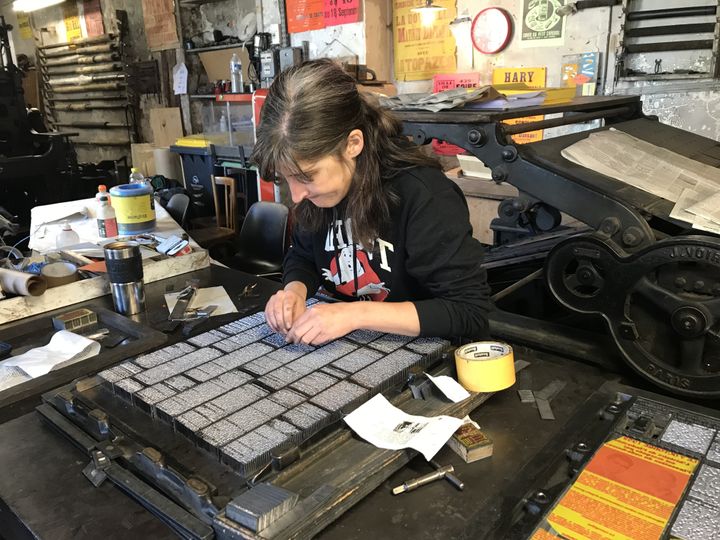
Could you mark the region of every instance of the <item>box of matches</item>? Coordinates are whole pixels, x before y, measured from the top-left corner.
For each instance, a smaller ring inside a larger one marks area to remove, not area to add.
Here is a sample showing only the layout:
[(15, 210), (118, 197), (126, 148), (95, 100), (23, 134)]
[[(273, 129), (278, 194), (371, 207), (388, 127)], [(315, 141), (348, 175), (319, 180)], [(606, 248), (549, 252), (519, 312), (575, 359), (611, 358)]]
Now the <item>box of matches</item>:
[(486, 434), (471, 423), (466, 423), (459, 427), (458, 429), (448, 441), (447, 445), (468, 463), (469, 463), (492, 456), (493, 451), (493, 443)]

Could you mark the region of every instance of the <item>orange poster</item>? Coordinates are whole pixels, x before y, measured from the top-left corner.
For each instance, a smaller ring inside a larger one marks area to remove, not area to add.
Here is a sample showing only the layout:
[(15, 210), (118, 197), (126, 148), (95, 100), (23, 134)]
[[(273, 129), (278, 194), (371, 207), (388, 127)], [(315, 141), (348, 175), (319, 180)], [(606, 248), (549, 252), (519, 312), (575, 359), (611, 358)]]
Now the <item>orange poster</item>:
[(533, 540), (548, 540), (559, 538), (606, 540), (658, 540), (662, 536), (676, 506), (684, 494), (689, 480), (698, 464), (698, 460), (627, 437), (621, 437), (603, 445), (590, 461), (572, 486), (563, 496), (533, 536)]
[(325, 22), (324, 18), (325, 12), (325, 0), (286, 0), (286, 14), (289, 33), (296, 33), (325, 28)]
[[(518, 84), (531, 89), (540, 89), (544, 88), (546, 84), (547, 68), (543, 67), (513, 68), (506, 68), (502, 67), (493, 69), (493, 76), (492, 80), (493, 86), (511, 84), (509, 85)], [(520, 144), (530, 143), (539, 141), (543, 139), (543, 130), (537, 130), (529, 132), (521, 133), (511, 136), (514, 142)], [(540, 121), (545, 117), (541, 115), (505, 120), (504, 123), (510, 125)]]

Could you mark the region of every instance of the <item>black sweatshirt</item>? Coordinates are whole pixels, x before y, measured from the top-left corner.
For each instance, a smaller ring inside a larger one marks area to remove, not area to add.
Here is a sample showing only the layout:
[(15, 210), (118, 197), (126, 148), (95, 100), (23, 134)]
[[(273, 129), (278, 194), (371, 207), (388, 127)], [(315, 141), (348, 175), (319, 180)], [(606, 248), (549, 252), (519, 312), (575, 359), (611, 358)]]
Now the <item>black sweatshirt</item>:
[(439, 170), (427, 167), (415, 167), (399, 174), (388, 182), (399, 199), (399, 204), (391, 206), (390, 221), (382, 226), (379, 237), (371, 251), (352, 243), (349, 224), (338, 218), (332, 228), (314, 233), (295, 227), (292, 246), (284, 261), (284, 283), (299, 281), (305, 284), (310, 297), (321, 286), (337, 298), (345, 300), (412, 301), (417, 309), (420, 323), (420, 335), (451, 338), (483, 339), (488, 335), (487, 314), (490, 308), (489, 291), (485, 270), (481, 266), (483, 252), (480, 243), (473, 238), (467, 203), (459, 187)]

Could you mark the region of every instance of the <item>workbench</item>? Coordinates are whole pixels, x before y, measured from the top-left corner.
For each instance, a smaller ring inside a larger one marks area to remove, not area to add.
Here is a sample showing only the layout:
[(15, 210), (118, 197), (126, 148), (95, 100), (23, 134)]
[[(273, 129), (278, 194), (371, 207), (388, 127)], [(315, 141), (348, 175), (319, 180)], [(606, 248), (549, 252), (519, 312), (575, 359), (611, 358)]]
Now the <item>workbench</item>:
[[(494, 441), (494, 456), (468, 465), (445, 446), (435, 458), (440, 464), (452, 464), (466, 487), (462, 493), (446, 482), (436, 482), (409, 493), (393, 497), (390, 489), (406, 480), (431, 472), (430, 466), (413, 452), (398, 452), (409, 464), (388, 478), (375, 490), (319, 534), (319, 538), (404, 538), (409, 535), (425, 539), (505, 537), (526, 496), (546, 486), (555, 469), (566, 467), (565, 451), (580, 441), (599, 443), (605, 435), (593, 429), (591, 420), (613, 397), (621, 375), (519, 345), (515, 357), (531, 363), (517, 375), (523, 388), (541, 389), (554, 380), (567, 384), (551, 403), (557, 420), (542, 420), (534, 406), (520, 403), (514, 388), (496, 394), (471, 414)], [(164, 523), (108, 482), (96, 488), (81, 474), (88, 458), (40, 420), (31, 407), (40, 403), (39, 396), (3, 412), (6, 421), (0, 425), (0, 481), (0, 536), (5, 540), (20, 538), (66, 539), (175, 538), (174, 534)], [(168, 316), (162, 293), (180, 289), (188, 278), (199, 278), (200, 286), (223, 285), (234, 300), (246, 285), (257, 281), (260, 305), (280, 284), (215, 266), (147, 285), (147, 312), (142, 319), (151, 326)], [(110, 299), (106, 297), (85, 304), (110, 307)], [(177, 331), (169, 335), (168, 344), (183, 339)], [(57, 379), (58, 386), (68, 381)]]

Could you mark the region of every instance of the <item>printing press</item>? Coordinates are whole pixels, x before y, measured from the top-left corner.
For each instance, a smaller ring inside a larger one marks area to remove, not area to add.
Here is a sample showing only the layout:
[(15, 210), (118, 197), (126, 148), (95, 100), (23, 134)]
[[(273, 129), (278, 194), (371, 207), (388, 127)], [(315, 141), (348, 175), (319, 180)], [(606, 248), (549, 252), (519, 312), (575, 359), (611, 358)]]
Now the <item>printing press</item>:
[[(399, 112), (407, 133), (420, 145), (436, 138), (461, 146), (492, 168), (493, 179), (517, 186), (520, 196), (502, 205), (494, 226), (500, 239), (487, 256), (491, 279), (514, 265), (529, 273), (541, 265), (547, 286), (560, 307), (594, 321), (580, 328), (502, 310), (491, 317), (493, 336), (514, 345), (518, 383), (512, 389), (495, 394), (474, 393), (466, 402), (451, 403), (433, 391), (417, 400), (415, 380), (423, 371), (453, 375), (452, 343), (358, 332), (319, 348), (291, 347), (263, 327), (262, 306), (280, 284), (216, 265), (147, 285), (147, 312), (134, 323), (159, 330), (168, 316), (163, 293), (181, 290), (191, 277), (203, 286), (224, 285), (239, 311), (235, 315), (213, 318), (196, 327), (166, 331), (167, 342), (154, 341), (143, 350), (140, 333), (129, 353), (88, 364), (84, 373), (56, 371), (39, 391), (0, 401), (0, 468), (13, 473), (0, 475), (0, 538), (368, 538), (540, 538), (559, 500), (605, 441), (626, 436), (693, 461), (697, 479), (720, 458), (718, 311), (720, 244), (714, 235), (696, 233), (670, 217), (671, 203), (560, 158), (560, 151), (588, 134), (584, 131), (525, 145), (511, 143), (512, 133), (602, 119), (610, 126), (715, 167), (720, 161), (718, 143), (644, 118), (638, 97), (576, 98), (572, 103), (499, 112)], [(390, 488), (433, 469), (416, 451), (380, 450), (352, 434), (341, 418), (378, 392), (410, 415), (471, 417), (493, 436), (494, 456), (469, 465), (444, 447), (434, 460), (453, 464), (466, 489), (459, 491), (447, 482), (435, 482), (408, 494), (393, 496)], [(665, 534), (687, 531), (692, 502), (713, 503), (698, 479), (678, 503)], [(552, 420), (540, 417), (535, 406), (519, 401), (515, 389), (541, 390), (552, 387)], [(25, 336), (64, 308), (6, 325), (0, 337)], [(501, 122), (509, 118), (558, 113), (564, 116), (512, 127)], [(577, 218), (590, 229), (562, 229), (557, 218), (560, 212)], [(500, 307), (531, 280), (521, 278), (511, 291), (494, 289)], [(701, 434), (689, 442), (676, 432), (683, 425)], [(107, 297), (82, 304), (97, 310), (110, 306)]]

